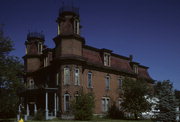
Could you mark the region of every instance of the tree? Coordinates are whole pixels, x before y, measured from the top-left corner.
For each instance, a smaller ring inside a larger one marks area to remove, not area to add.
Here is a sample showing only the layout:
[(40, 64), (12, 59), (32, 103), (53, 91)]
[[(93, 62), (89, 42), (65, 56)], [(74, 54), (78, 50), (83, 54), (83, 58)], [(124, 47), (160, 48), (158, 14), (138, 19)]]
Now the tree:
[(19, 89), (22, 89), (22, 83), (20, 82), (23, 68), (21, 63), (19, 59), (18, 58), (14, 56), (10, 56), (9, 53), (14, 50), (13, 47), (13, 42), (7, 37), (5, 37), (2, 28), (2, 26), (0, 26), (0, 109), (0, 117), (10, 117), (15, 116), (15, 115), (17, 112), (17, 108), (18, 98), (17, 93)]
[(86, 94), (82, 92), (81, 92), (72, 103), (73, 112), (76, 120), (91, 120), (93, 116), (93, 110), (95, 106), (94, 97), (95, 96), (91, 93), (88, 93)]
[(160, 111), (159, 112), (157, 115), (157, 120), (159, 120), (165, 122), (170, 122), (175, 121), (176, 113), (175, 109), (176, 105), (176, 101), (175, 97), (172, 83), (168, 80), (165, 81), (161, 82), (157, 82), (155, 87), (156, 93), (156, 97), (158, 98), (158, 102), (156, 108), (156, 109)]
[(138, 117), (142, 112), (146, 112), (146, 111), (150, 110), (151, 106), (151, 105), (147, 100), (147, 99), (149, 95), (148, 95), (150, 90), (147, 84), (147, 82), (141, 79), (133, 80), (135, 79), (125, 78), (124, 82), (123, 83), (123, 90), (124, 92), (123, 97), (122, 108), (123, 108), (125, 112), (130, 113), (132, 115), (134, 115), (135, 119), (138, 119)]

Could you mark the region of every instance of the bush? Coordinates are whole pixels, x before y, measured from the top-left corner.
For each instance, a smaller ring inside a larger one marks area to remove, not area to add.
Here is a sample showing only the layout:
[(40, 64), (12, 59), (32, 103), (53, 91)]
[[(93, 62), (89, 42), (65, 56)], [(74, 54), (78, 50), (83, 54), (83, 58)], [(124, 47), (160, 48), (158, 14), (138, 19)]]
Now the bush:
[(108, 113), (108, 117), (112, 119), (124, 119), (124, 112), (120, 110), (116, 107), (115, 103), (113, 103), (113, 104), (109, 109)]
[(34, 120), (44, 120), (45, 119), (44, 112), (44, 111), (40, 109), (41, 110), (38, 110), (34, 117)]
[(72, 106), (73, 112), (74, 115), (76, 120), (91, 120), (93, 117), (94, 101), (94, 97), (93, 94), (89, 93), (85, 94), (82, 92), (81, 93), (77, 98), (77, 99), (72, 102)]

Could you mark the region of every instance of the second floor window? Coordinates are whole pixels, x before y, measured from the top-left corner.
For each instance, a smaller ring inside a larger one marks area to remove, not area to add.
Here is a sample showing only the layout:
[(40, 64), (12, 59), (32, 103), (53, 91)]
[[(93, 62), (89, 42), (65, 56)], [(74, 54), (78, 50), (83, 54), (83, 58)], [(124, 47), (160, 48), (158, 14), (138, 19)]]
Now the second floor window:
[(70, 83), (70, 68), (69, 67), (65, 67), (64, 70), (64, 85), (66, 85)]
[(75, 85), (80, 85), (80, 81), (79, 68), (75, 68), (74, 75)]
[(88, 72), (88, 88), (92, 88), (92, 72)]
[(104, 53), (104, 65), (106, 66), (110, 66), (110, 54), (106, 53)]
[(108, 74), (105, 78), (106, 91), (107, 90), (111, 89), (110, 88), (110, 76)]

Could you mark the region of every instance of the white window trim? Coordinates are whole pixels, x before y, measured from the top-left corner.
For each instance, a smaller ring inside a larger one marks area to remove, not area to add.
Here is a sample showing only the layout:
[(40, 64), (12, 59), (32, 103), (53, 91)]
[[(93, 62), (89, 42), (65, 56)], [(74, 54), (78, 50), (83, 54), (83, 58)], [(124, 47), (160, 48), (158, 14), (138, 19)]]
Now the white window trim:
[[(88, 72), (88, 74), (87, 74), (87, 86), (88, 88), (93, 88), (93, 84), (92, 84), (92, 72)], [(89, 75), (91, 75), (91, 77), (90, 77), (90, 82), (89, 82)], [(89, 83), (91, 84), (91, 85), (89, 86)], [(91, 83), (90, 83), (91, 82)]]
[(48, 58), (47, 55), (44, 59), (44, 67), (48, 66)]
[[(75, 85), (80, 85), (80, 69), (79, 68), (75, 68), (74, 73), (74, 81)], [(78, 71), (77, 76), (76, 75), (76, 71)]]
[(111, 55), (108, 53), (104, 53), (104, 66), (111, 66)]
[(133, 67), (134, 69), (134, 71), (137, 75), (138, 73), (138, 67), (139, 66), (135, 65)]
[[(34, 80), (33, 79), (29, 79), (28, 82), (28, 87), (29, 89), (33, 89), (35, 87), (34, 84)], [(32, 83), (31, 84), (31, 82), (32, 82)]]
[(59, 36), (60, 34), (60, 24), (58, 24), (58, 32), (57, 32)]
[(122, 105), (121, 105), (123, 101), (122, 97), (121, 99), (120, 97), (118, 100), (118, 107), (120, 111), (122, 109)]
[[(67, 95), (69, 98), (69, 102), (70, 102), (70, 95), (68, 94), (64, 94), (64, 111), (67, 112), (68, 110), (67, 111), (66, 100)], [(70, 103), (69, 103), (69, 104), (70, 104)]]
[[(102, 105), (102, 112), (108, 112), (110, 103), (110, 98), (108, 97), (102, 97), (101, 101)], [(104, 103), (103, 104), (103, 102), (104, 102)]]
[(76, 19), (74, 21), (74, 33), (79, 35), (80, 34), (79, 27), (79, 21), (80, 20)]
[[(69, 67), (64, 67), (64, 85), (66, 85), (70, 84), (70, 69)], [(67, 78), (65, 72), (68, 68), (69, 72), (69, 75), (68, 76), (69, 78)]]

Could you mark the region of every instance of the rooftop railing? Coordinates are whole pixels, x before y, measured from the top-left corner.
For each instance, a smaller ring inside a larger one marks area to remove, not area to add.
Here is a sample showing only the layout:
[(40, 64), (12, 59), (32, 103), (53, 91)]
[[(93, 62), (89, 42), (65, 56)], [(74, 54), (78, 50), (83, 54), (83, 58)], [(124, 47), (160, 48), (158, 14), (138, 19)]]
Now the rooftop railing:
[(41, 31), (41, 33), (37, 32), (29, 32), (27, 35), (27, 39), (32, 38), (38, 38), (44, 40), (45, 38), (44, 33), (43, 35)]
[(79, 15), (79, 8), (71, 6), (64, 6), (59, 9), (59, 14), (60, 14), (64, 12), (73, 12), (78, 15)]

